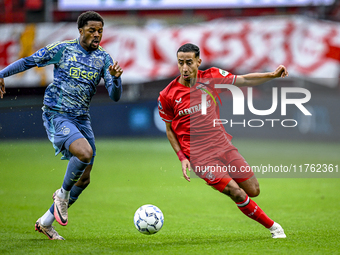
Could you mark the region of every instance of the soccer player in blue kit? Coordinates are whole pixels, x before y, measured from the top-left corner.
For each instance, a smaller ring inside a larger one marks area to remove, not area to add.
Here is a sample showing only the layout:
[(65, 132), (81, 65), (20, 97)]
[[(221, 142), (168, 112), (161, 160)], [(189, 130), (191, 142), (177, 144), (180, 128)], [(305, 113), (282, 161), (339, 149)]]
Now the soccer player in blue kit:
[(5, 89), (4, 78), (36, 66), (41, 67), (54, 64), (54, 80), (46, 89), (43, 104), (43, 122), (49, 139), (53, 145), (56, 155), (61, 152), (64, 158), (69, 160), (62, 185), (53, 195), (54, 202), (44, 215), (36, 221), (35, 230), (45, 234), (50, 240), (65, 240), (57, 232), (52, 225), (55, 220), (64, 227), (68, 222), (68, 207), (76, 201), (78, 197), (90, 182), (90, 174), (96, 153), (95, 140), (91, 125), (89, 111), (89, 103), (96, 92), (96, 88), (102, 77), (111, 99), (118, 102), (122, 93), (121, 75), (123, 70), (99, 44), (102, 37), (104, 22), (102, 17), (97, 12), (89, 11), (79, 15), (77, 22), (80, 35), (78, 39), (53, 43), (39, 50), (32, 55), (18, 60), (0, 71), (0, 99), (5, 95)]

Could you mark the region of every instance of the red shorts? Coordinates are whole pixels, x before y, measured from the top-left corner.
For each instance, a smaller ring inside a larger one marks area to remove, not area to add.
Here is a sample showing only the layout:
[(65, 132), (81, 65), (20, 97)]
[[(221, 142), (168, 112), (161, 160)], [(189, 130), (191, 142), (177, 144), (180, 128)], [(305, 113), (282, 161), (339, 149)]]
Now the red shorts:
[(254, 174), (251, 168), (236, 148), (232, 150), (228, 151), (218, 157), (206, 159), (199, 162), (191, 162), (194, 171), (197, 176), (205, 180), (207, 184), (215, 188), (221, 192), (224, 190), (227, 185), (232, 179), (238, 183), (242, 182), (251, 178)]

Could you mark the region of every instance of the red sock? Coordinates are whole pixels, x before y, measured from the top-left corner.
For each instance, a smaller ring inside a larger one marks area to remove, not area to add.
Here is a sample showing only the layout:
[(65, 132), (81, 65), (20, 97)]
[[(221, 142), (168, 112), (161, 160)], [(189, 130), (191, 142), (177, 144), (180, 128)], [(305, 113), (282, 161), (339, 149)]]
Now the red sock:
[(252, 200), (247, 195), (245, 200), (242, 202), (240, 202), (236, 203), (238, 207), (245, 215), (254, 220), (258, 222), (264, 226), (264, 227), (269, 228), (274, 224), (274, 221), (270, 219), (258, 205)]

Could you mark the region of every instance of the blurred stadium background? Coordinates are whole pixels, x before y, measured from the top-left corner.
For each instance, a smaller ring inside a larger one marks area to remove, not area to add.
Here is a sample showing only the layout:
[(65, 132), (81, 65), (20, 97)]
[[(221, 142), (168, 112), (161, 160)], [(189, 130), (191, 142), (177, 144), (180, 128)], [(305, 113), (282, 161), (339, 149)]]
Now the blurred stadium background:
[[(227, 131), (235, 136), (274, 139), (288, 139), (340, 141), (339, 97), (340, 93), (339, 78), (340, 72), (340, 3), (336, 0), (236, 0), (232, 1), (216, 0), (203, 1), (151, 0), (44, 0), (2, 0), (0, 4), (0, 70), (19, 58), (29, 56), (40, 48), (52, 42), (78, 38), (76, 19), (85, 10), (96, 10), (105, 18), (104, 35), (101, 44), (124, 69), (123, 80), (124, 93), (119, 104), (110, 101), (104, 86), (100, 85), (91, 105), (91, 114), (96, 137), (140, 136), (165, 138), (164, 124), (158, 116), (157, 105), (158, 93), (178, 74), (176, 62), (176, 51), (180, 45), (186, 42), (192, 42), (200, 46), (203, 68), (215, 66), (237, 74), (259, 71), (270, 71), (280, 64), (286, 65), (290, 73), (289, 78), (254, 88), (254, 107), (258, 109), (269, 109), (272, 102), (272, 87), (296, 87), (308, 89), (311, 93), (311, 100), (304, 105), (313, 115), (306, 117), (296, 106), (288, 105), (286, 117), (280, 114), (280, 103), (270, 119), (295, 119), (299, 124), (292, 128), (283, 128), (280, 122), (273, 128), (268, 122), (261, 128), (251, 128), (247, 125), (226, 126)], [(21, 74), (5, 79), (7, 93), (0, 103), (0, 139), (46, 138), (41, 119), (41, 109), (44, 90), (52, 79), (52, 66), (45, 68), (35, 68)], [(255, 116), (247, 110), (242, 119), (266, 119), (267, 116)], [(230, 119), (230, 108), (222, 107), (222, 118)], [(302, 95), (290, 95), (297, 98)]]

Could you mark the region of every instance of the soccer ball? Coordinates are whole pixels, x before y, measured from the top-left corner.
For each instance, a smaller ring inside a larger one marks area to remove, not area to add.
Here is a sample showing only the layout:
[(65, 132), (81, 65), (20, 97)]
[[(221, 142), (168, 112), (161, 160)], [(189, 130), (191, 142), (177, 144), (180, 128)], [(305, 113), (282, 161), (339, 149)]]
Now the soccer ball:
[(134, 215), (134, 222), (135, 226), (139, 232), (143, 233), (148, 235), (157, 233), (162, 227), (164, 222), (164, 217), (162, 211), (157, 207), (153, 205), (149, 204), (142, 206), (138, 208)]

